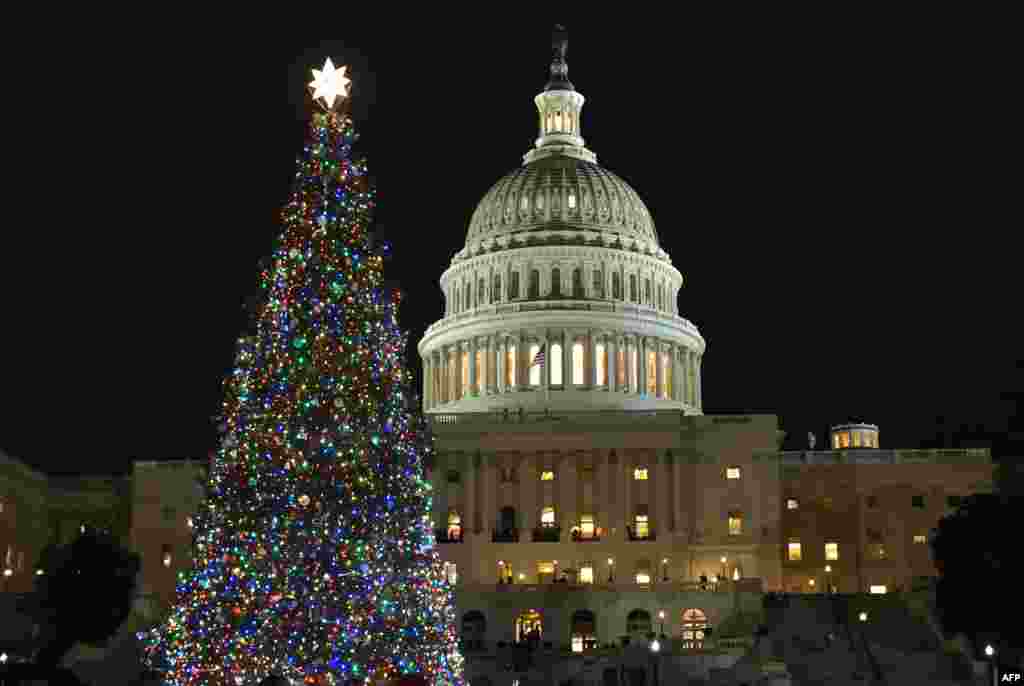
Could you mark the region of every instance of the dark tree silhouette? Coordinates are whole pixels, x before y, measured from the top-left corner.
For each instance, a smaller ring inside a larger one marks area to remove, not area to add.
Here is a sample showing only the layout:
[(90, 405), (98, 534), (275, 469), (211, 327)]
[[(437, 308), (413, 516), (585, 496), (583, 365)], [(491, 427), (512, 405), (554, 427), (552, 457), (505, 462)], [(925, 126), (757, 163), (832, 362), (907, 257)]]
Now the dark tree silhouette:
[(136, 577), (141, 565), (139, 556), (122, 548), (116, 540), (104, 532), (88, 530), (74, 542), (63, 546), (50, 546), (42, 553), (38, 567), (44, 573), (35, 577), (35, 590), (21, 605), (21, 609), (35, 617), (41, 628), (40, 635), (41, 644), (32, 665), (11, 665), (7, 676), (24, 680), (43, 678), (50, 679), (52, 683), (79, 684), (70, 672), (58, 668), (60, 661), (76, 643), (101, 644), (113, 636), (130, 614), (136, 590)]
[(962, 632), (974, 643), (976, 651), (994, 637), (1000, 662), (1018, 660), (1024, 655), (1024, 631), (1019, 620), (1024, 606), (1016, 585), (1020, 570), (1016, 563), (1018, 543), (1010, 532), (1024, 517), (1022, 498), (993, 494), (980, 494), (967, 497), (957, 510), (941, 519), (932, 537), (931, 545), (939, 577), (936, 589), (936, 611), (944, 632), (948, 637)]

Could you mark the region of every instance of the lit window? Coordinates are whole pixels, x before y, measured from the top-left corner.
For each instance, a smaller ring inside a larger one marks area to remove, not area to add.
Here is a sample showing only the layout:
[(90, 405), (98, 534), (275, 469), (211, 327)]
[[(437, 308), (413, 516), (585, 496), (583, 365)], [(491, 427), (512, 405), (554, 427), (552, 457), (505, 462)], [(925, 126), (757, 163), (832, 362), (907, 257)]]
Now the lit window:
[(625, 388), (626, 369), (625, 368), (625, 351), (620, 348), (616, 354), (616, 369), (617, 385), (620, 390)]
[(579, 635), (573, 635), (571, 641), (571, 646), (572, 652), (577, 653), (582, 653), (584, 649), (584, 641), (583, 636)]
[(506, 387), (513, 387), (516, 383), (516, 345), (510, 345), (506, 353), (506, 363), (505, 367), (506, 383)]
[(786, 502), (786, 506), (788, 510), (795, 510), (799, 508), (799, 503), (797, 499), (793, 498), (789, 498)]
[(567, 200), (567, 204), (569, 209), (576, 209), (576, 196), (573, 192), (569, 192)]
[(788, 561), (799, 561), (802, 559), (801, 550), (801, 544), (798, 542), (788, 542)]
[(555, 511), (553, 507), (546, 507), (542, 509), (541, 518), (541, 525), (547, 527), (553, 527), (555, 524)]
[(838, 435), (839, 443), (839, 447), (844, 449), (850, 447), (850, 434), (847, 432), (843, 432)]
[(579, 582), (582, 584), (594, 584), (594, 569), (592, 563), (587, 563), (581, 566), (579, 577)]
[(822, 508), (828, 510), (832, 509), (833, 505), (833, 499), (827, 496), (822, 498), (821, 502)]
[(740, 479), (740, 467), (728, 467), (726, 475), (727, 479)]
[(574, 343), (572, 347), (572, 353), (573, 375), (572, 382), (575, 386), (584, 384), (584, 346), (580, 343)]
[(539, 345), (535, 344), (530, 346), (529, 351), (529, 364), (531, 365), (529, 371), (529, 385), (538, 386), (541, 384), (541, 371), (542, 363), (534, 364), (535, 359), (540, 349)]
[(450, 509), (448, 517), (448, 524), (447, 533), (449, 539), (460, 539), (462, 534), (461, 517), (458, 512)]
[(852, 436), (853, 440), (852, 447), (857, 448), (861, 447), (861, 443), (862, 435), (860, 432), (854, 432)]
[(462, 352), (461, 357), (461, 390), (468, 391), (469, 387), (469, 359), (468, 352)]
[(647, 394), (652, 395), (656, 395), (657, 391), (656, 364), (656, 355), (654, 351), (648, 351), (647, 356), (646, 368), (647, 384)]
[(649, 537), (649, 517), (645, 514), (637, 514), (635, 517), (635, 537), (641, 539)]
[(593, 515), (585, 514), (587, 515), (581, 515), (580, 520), (580, 536), (583, 538), (593, 538), (595, 534), (595, 524)]
[(636, 584), (650, 584), (650, 574), (649, 570), (638, 570), (636, 573)]
[(165, 543), (162, 548), (162, 563), (165, 568), (170, 568), (172, 560), (171, 550), (171, 546)]
[(551, 384), (555, 385), (559, 385), (563, 384), (562, 371), (562, 346), (556, 343), (551, 346), (551, 355), (550, 359), (551, 371)]
[(630, 355), (630, 377), (631, 391), (635, 393), (639, 391), (638, 384), (638, 351), (636, 347), (633, 347)]
[(917, 534), (913, 536), (913, 544), (925, 544), (927, 539), (925, 535), (921, 534)]
[(887, 594), (887, 587), (884, 585), (871, 585), (869, 589), (871, 594)]
[(607, 384), (607, 376), (606, 372), (607, 368), (607, 354), (604, 344), (600, 343), (595, 345), (596, 367), (596, 382), (599, 387)]
[(444, 562), (444, 576), (449, 584), (454, 585), (457, 583), (457, 570), (456, 563), (450, 562)]
[(540, 481), (553, 481), (555, 477), (553, 470), (544, 470), (541, 473)]
[(736, 536), (742, 534), (742, 513), (737, 511), (733, 511), (729, 513), (728, 520), (729, 535)]
[(830, 561), (839, 559), (838, 543), (834, 542), (827, 542), (825, 545), (825, 559)]
[(193, 528), (194, 526), (194, 522), (193, 518), (190, 516), (186, 518), (186, 523), (189, 528)]
[(673, 398), (673, 366), (672, 361), (668, 353), (663, 353), (664, 379), (664, 387), (662, 397), (669, 398)]
[(554, 575), (554, 563), (551, 561), (543, 561), (538, 563), (537, 570), (538, 568), (538, 575)]
[(648, 480), (648, 469), (645, 467), (636, 467), (634, 470), (634, 480)]

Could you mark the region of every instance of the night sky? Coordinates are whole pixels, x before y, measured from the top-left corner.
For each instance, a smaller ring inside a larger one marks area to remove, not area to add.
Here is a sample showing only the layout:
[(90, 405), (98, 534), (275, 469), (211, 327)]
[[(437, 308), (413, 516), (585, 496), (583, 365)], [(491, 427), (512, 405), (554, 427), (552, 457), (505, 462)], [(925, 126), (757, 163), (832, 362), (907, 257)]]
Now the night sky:
[[(809, 429), (822, 441), (829, 425), (855, 419), (880, 424), (882, 447), (991, 446), (997, 457), (1023, 454), (1019, 404), (1024, 368), (1020, 347), (1019, 210), (1008, 201), (1020, 188), (1007, 171), (1010, 89), (1000, 45), (929, 32), (798, 31), (687, 24), (659, 29), (618, 20), (602, 24), (568, 23), (570, 80), (585, 97), (583, 136), (600, 163), (633, 185), (652, 213), (662, 244), (686, 279), (678, 307), (707, 339), (703, 381), (705, 413), (778, 413), (790, 448), (804, 447)], [(537, 134), (533, 98), (547, 82), (551, 25), (541, 20), (466, 29), (435, 22), (416, 34), (352, 25), (341, 27), (345, 40), (230, 39), (180, 35), (175, 40), (37, 44), (5, 89), (23, 94), (9, 110), (4, 156), (7, 192), (0, 265), (3, 293), (0, 449), (51, 474), (123, 472), (133, 459), (204, 458), (217, 441), (210, 423), (244, 318), (242, 301), (256, 290), (256, 262), (270, 251), (309, 121), (308, 73), (328, 56), (352, 69), (356, 125), (378, 190), (377, 235), (394, 245), (384, 273), (407, 293), (401, 321), (410, 334), (409, 358), (419, 378), (418, 340), (443, 311), (438, 279), (462, 245), (475, 204), (500, 177), (518, 166)]]

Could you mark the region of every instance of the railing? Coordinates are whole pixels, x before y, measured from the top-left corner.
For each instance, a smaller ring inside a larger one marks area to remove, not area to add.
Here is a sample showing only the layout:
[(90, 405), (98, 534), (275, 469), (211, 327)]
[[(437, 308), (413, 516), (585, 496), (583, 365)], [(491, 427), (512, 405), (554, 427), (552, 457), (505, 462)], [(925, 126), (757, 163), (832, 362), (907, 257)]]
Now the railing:
[(560, 541), (560, 533), (561, 529), (558, 527), (538, 527), (533, 530), (532, 542), (554, 542), (556, 543)]
[(519, 533), (518, 529), (513, 529), (505, 530), (500, 532), (496, 530), (492, 529), (492, 542), (499, 543), (513, 543), (519, 541)]
[(463, 535), (461, 531), (457, 533), (452, 533), (444, 529), (435, 530), (435, 542), (439, 544), (459, 543), (463, 543)]
[(626, 527), (627, 535), (627, 540), (632, 541), (656, 541), (656, 531), (650, 529), (646, 535), (639, 535), (630, 527)]
[(587, 542), (600, 542), (603, 538), (596, 533), (590, 534), (585, 534), (574, 530), (571, 535), (571, 541), (580, 543)]
[(638, 318), (660, 319), (672, 322), (688, 332), (699, 335), (697, 327), (688, 320), (672, 312), (661, 310), (641, 304), (611, 300), (581, 299), (568, 297), (559, 299), (518, 301), (476, 306), (468, 310), (450, 314), (429, 326), (423, 336), (429, 336), (432, 332), (463, 320), (476, 318), (489, 315), (498, 316), (544, 310), (557, 310), (586, 311), (631, 314)]
[(515, 424), (565, 420), (595, 420), (604, 421), (620, 417), (627, 423), (634, 423), (638, 418), (649, 417), (664, 419), (680, 419), (687, 413), (678, 409), (646, 410), (597, 409), (584, 411), (505, 411), (442, 413), (431, 413), (427, 415), (433, 425), (474, 424), (491, 424), (496, 423)]

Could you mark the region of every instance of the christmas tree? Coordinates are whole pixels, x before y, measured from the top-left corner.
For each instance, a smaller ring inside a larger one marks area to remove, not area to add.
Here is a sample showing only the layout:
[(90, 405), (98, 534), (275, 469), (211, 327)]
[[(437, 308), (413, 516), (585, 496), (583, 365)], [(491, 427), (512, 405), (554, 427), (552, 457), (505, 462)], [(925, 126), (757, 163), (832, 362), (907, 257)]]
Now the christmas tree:
[(193, 568), (179, 575), (176, 601), (166, 621), (143, 636), (147, 666), (162, 672), (168, 685), (256, 685), (272, 674), (299, 684), (331, 685), (398, 681), (415, 675), (428, 684), (462, 684), (462, 660), (456, 645), (453, 597), (434, 546), (430, 490), (422, 465), (430, 440), (422, 415), (416, 411), (410, 372), (402, 360), (407, 338), (398, 325), (399, 292), (385, 288), (381, 271), (389, 246), (374, 247), (370, 227), (374, 198), (364, 161), (351, 157), (356, 137), (351, 118), (344, 113), (346, 77), (328, 61), (324, 71), (315, 70), (313, 101), (324, 105), (314, 112), (303, 156), (299, 159), (293, 195), (283, 211), (283, 229), (271, 258), (263, 261), (260, 279), (264, 293), (254, 310), (253, 327), (238, 340), (234, 369), (225, 381), (221, 448), (212, 455), (206, 499), (194, 518)]

